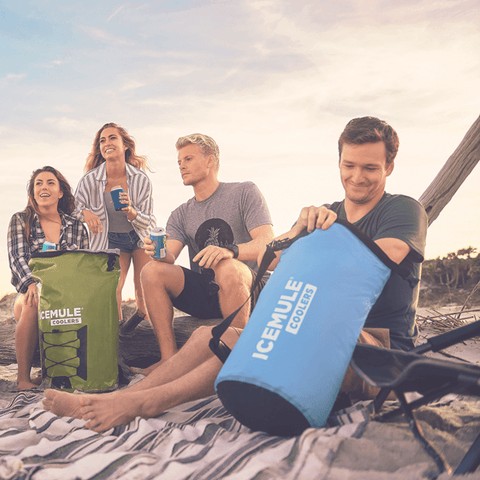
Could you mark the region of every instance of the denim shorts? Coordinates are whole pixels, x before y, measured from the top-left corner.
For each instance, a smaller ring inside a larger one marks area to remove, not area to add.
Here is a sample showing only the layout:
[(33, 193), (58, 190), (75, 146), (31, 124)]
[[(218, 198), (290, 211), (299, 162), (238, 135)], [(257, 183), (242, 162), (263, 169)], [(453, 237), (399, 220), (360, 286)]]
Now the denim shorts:
[(126, 233), (108, 232), (108, 249), (118, 249), (122, 252), (130, 253), (139, 248), (140, 248), (139, 243), (140, 238), (134, 229)]

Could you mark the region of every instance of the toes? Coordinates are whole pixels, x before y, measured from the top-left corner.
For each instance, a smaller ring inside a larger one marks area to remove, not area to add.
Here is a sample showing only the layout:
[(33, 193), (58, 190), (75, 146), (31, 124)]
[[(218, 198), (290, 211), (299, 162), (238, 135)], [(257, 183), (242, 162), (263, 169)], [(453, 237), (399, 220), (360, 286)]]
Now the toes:
[(95, 414), (94, 413), (91, 409), (84, 407), (80, 409), (81, 417), (81, 418), (85, 420), (91, 420), (95, 418)]
[(93, 428), (90, 428), (94, 431), (98, 433), (102, 433), (105, 432), (111, 428), (111, 427), (103, 425), (104, 424), (99, 423), (98, 425)]
[(23, 391), (37, 389), (38, 385), (34, 384), (30, 382), (19, 382), (21, 383), (17, 383), (17, 391)]
[(90, 396), (86, 395), (80, 395), (79, 398), (79, 404), (83, 407), (88, 407), (92, 405), (92, 401)]
[(97, 419), (95, 417), (91, 417), (93, 418), (87, 420), (85, 424), (85, 427), (98, 433), (99, 433), (105, 430), (106, 429), (102, 429), (101, 422)]
[(48, 399), (53, 400), (55, 396), (56, 396), (58, 392), (56, 390), (52, 389), (46, 389), (44, 392), (44, 396)]

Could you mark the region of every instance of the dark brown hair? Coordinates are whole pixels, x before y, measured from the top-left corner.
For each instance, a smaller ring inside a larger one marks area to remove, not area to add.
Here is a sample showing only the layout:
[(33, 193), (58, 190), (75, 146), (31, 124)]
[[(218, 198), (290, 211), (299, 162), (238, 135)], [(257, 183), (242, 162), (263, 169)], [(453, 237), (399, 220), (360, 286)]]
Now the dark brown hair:
[(374, 117), (367, 116), (353, 119), (348, 122), (338, 141), (339, 157), (341, 157), (342, 149), (344, 144), (349, 144), (358, 145), (368, 143), (384, 142), (386, 149), (386, 164), (392, 163), (398, 151), (399, 145), (399, 139), (395, 130), (388, 124), (384, 121)]
[(65, 177), (57, 170), (53, 167), (49, 166), (45, 166), (38, 169), (33, 172), (27, 185), (28, 201), (27, 205), (24, 211), (25, 221), (26, 237), (28, 238), (30, 234), (33, 218), (35, 213), (38, 213), (38, 205), (34, 197), (34, 191), (35, 179), (40, 173), (49, 172), (53, 174), (58, 180), (60, 188), (63, 193), (62, 199), (60, 198), (57, 206), (57, 210), (69, 215), (74, 211), (75, 205), (75, 201), (69, 184)]

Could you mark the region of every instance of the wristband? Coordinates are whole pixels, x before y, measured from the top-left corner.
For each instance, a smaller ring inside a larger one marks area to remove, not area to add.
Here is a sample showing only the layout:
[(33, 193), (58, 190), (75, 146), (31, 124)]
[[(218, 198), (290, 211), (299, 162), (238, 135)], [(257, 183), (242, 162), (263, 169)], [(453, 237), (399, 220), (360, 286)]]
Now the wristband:
[(225, 248), (229, 250), (233, 253), (233, 258), (237, 259), (239, 254), (239, 250), (237, 245), (235, 244), (228, 244), (223, 246), (223, 248)]

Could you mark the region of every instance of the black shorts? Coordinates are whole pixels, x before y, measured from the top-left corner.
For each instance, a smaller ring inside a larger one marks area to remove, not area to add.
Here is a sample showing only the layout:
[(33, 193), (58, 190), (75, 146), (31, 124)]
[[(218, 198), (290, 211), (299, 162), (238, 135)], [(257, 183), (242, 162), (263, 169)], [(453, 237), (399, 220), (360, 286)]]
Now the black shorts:
[[(185, 283), (184, 288), (178, 297), (173, 300), (174, 307), (188, 314), (201, 319), (206, 319), (223, 318), (220, 307), (218, 293), (219, 287), (214, 280), (214, 274), (212, 270), (208, 270), (201, 274), (186, 268), (181, 267), (184, 273)], [(264, 276), (253, 293), (251, 301), (251, 308), (252, 310), (264, 285), (268, 279), (268, 276)], [(256, 277), (256, 273), (251, 269), (252, 277), (253, 282)]]

